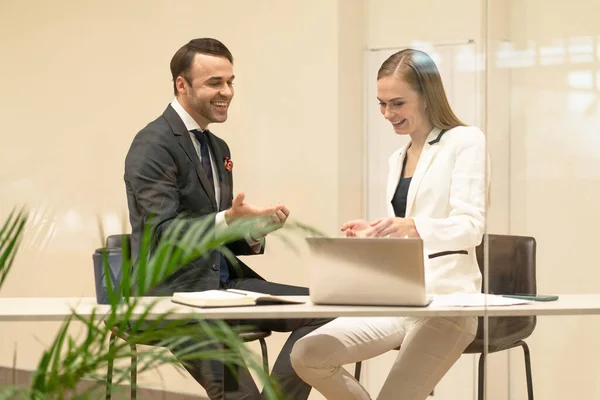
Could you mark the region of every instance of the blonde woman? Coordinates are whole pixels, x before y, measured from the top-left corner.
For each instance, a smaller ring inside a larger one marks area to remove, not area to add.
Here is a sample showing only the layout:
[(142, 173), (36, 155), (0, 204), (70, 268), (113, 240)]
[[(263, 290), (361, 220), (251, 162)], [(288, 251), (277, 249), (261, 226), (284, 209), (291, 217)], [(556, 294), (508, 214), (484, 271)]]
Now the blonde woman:
[[(484, 234), (487, 188), (485, 136), (479, 128), (464, 125), (456, 116), (449, 105), (437, 66), (426, 53), (410, 49), (393, 54), (382, 64), (377, 77), (377, 91), (382, 115), (391, 123), (396, 134), (410, 136), (410, 142), (391, 156), (387, 192), (388, 217), (374, 221), (356, 220), (345, 223), (340, 229), (348, 236), (373, 237), (420, 237), (424, 242), (427, 291), (432, 294), (473, 293), (481, 291), (481, 275), (476, 259), (475, 248), (481, 241)], [(474, 338), (477, 330), (477, 317), (435, 318), (391, 317), (387, 318), (339, 318), (315, 330), (296, 343), (291, 354), (292, 364), (298, 375), (330, 400), (370, 399), (368, 392), (341, 366), (371, 358), (400, 347), (396, 360), (378, 396), (380, 400), (424, 400)]]

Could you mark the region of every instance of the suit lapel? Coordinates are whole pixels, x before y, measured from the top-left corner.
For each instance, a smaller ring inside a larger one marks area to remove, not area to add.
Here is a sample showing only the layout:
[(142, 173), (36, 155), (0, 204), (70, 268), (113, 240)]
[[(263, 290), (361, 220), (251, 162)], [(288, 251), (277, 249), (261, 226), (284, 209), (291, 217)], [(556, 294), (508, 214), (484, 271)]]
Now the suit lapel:
[(425, 145), (422, 151), (414, 173), (410, 183), (409, 189), (407, 197), (407, 202), (405, 216), (409, 217), (413, 207), (415, 198), (421, 183), (430, 165), (439, 149), (438, 143), (445, 132), (435, 127), (432, 132), (428, 137), (428, 141)]
[(406, 156), (406, 152), (410, 144), (409, 141), (398, 154), (392, 162), (390, 169), (390, 173), (388, 186), (387, 191), (387, 202), (391, 202), (393, 198), (399, 183), (403, 162)]
[(217, 207), (214, 188), (210, 183), (204, 171), (201, 166), (199, 157), (190, 137), (190, 135), (181, 119), (174, 109), (169, 105), (163, 114), (171, 127), (180, 145), (194, 166), (196, 172), (200, 182), (207, 194), (215, 211)]
[(407, 217), (409, 216), (417, 193), (420, 185), (425, 174), (438, 149), (438, 146), (433, 146), (426, 144), (423, 149), (419, 158), (416, 169), (410, 182), (407, 198), (406, 210), (405, 214)]
[(198, 155), (189, 135), (189, 134), (186, 130), (186, 133), (178, 137), (180, 145), (194, 165), (197, 175), (201, 183), (209, 198), (214, 209), (217, 210), (217, 206), (215, 194), (214, 187), (210, 182), (207, 177), (206, 172), (202, 169)]

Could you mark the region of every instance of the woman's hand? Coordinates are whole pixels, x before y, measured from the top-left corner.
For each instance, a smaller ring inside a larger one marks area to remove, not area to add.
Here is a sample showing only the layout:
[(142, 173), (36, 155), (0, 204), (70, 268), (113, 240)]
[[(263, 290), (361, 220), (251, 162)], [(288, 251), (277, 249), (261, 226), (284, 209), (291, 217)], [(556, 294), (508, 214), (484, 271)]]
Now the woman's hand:
[(341, 231), (345, 233), (347, 237), (353, 237), (357, 236), (357, 233), (366, 229), (370, 227), (369, 222), (363, 219), (357, 219), (359, 220), (354, 220), (344, 223), (341, 228)]
[(392, 218), (388, 218), (380, 219), (371, 223), (369, 227), (364, 232), (366, 237), (385, 237), (389, 235), (391, 237), (420, 237), (412, 218), (402, 218), (394, 217)]

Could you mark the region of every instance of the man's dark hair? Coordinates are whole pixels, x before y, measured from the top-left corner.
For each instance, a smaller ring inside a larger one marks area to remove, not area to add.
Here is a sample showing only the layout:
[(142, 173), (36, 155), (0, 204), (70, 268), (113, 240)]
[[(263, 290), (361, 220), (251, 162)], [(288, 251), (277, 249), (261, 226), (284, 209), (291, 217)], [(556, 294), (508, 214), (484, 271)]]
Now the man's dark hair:
[(193, 39), (183, 46), (176, 52), (171, 61), (170, 66), (173, 82), (174, 95), (177, 95), (176, 80), (178, 76), (181, 76), (191, 85), (190, 71), (194, 58), (197, 53), (223, 57), (229, 60), (232, 65), (233, 63), (233, 56), (227, 47), (221, 42), (212, 38), (201, 38), (197, 39)]

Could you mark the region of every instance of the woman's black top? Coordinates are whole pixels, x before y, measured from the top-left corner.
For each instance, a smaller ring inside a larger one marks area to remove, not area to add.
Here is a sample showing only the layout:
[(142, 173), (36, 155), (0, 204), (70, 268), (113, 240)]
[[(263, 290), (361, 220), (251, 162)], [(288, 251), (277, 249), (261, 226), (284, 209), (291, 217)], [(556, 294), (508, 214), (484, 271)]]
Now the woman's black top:
[(406, 164), (407, 158), (409, 158), (405, 154), (404, 158), (399, 182), (394, 195), (392, 199), (392, 204), (394, 211), (396, 217), (404, 218), (406, 213), (407, 197), (408, 193), (410, 184), (412, 177), (404, 177), (404, 171)]

